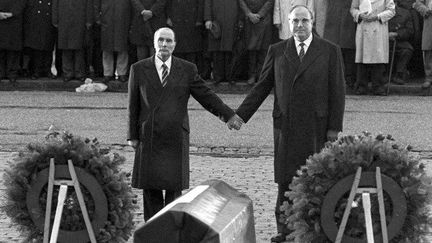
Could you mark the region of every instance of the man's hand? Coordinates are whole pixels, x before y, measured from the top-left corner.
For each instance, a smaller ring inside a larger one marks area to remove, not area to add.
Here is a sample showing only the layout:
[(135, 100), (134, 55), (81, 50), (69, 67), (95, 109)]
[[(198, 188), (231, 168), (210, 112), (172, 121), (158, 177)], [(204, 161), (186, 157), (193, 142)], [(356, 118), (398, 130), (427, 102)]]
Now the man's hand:
[(172, 20), (169, 18), (167, 18), (167, 22), (166, 20), (167, 26), (172, 27), (173, 25)]
[(248, 16), (249, 20), (254, 24), (258, 23), (260, 21), (260, 17), (259, 14), (250, 13)]
[(333, 142), (337, 140), (338, 136), (338, 131), (330, 130), (328, 130), (327, 133), (327, 140), (331, 142)]
[(132, 140), (128, 140), (128, 145), (134, 147), (132, 148), (136, 149), (139, 143), (139, 140), (134, 139)]
[(235, 130), (239, 130), (244, 123), (244, 121), (236, 114), (228, 120), (227, 125), (230, 130), (234, 128)]
[(389, 32), (389, 39), (391, 40), (395, 40), (397, 38), (398, 34), (397, 32)]
[(369, 22), (378, 21), (379, 19), (377, 15), (378, 14), (372, 13), (365, 15), (364, 18), (362, 18), (364, 21)]
[(12, 13), (6, 12), (0, 12), (0, 20), (2, 20), (12, 17)]
[(151, 17), (152, 19), (153, 14), (152, 16), (152, 11), (150, 10), (143, 10), (141, 13), (142, 17), (143, 15), (143, 20), (146, 21), (150, 19)]
[(210, 30), (212, 25), (212, 21), (208, 20), (205, 22), (205, 25), (206, 29)]

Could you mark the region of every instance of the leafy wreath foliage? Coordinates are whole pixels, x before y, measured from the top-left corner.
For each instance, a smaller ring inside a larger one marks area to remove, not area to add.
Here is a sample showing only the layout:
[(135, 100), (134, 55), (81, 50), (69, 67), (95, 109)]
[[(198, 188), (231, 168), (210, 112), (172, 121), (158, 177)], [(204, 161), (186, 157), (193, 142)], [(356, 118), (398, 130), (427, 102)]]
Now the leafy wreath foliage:
[[(106, 196), (108, 204), (108, 218), (104, 228), (96, 233), (97, 242), (126, 242), (131, 235), (134, 228), (133, 216), (132, 211), (138, 208), (136, 196), (132, 192), (129, 180), (130, 174), (121, 171), (119, 166), (124, 163), (125, 158), (116, 153), (110, 154), (110, 148), (101, 148), (97, 139), (84, 139), (65, 132), (51, 132), (43, 142), (31, 143), (22, 151), (14, 161), (10, 162), (10, 168), (4, 172), (4, 181), (6, 192), (0, 209), (10, 217), (13, 224), (17, 225), (20, 232), (25, 235), (28, 242), (42, 242), (43, 231), (39, 230), (32, 220), (26, 204), (26, 195), (36, 177), (38, 172), (49, 167), (49, 159), (54, 157), (56, 165), (67, 165), (67, 161), (71, 159), (75, 167), (80, 167), (94, 176), (101, 186)], [(60, 229), (73, 231), (85, 229), (84, 222), (74, 190), (72, 188), (66, 200)], [(82, 186), (83, 195), (91, 218), (95, 205), (88, 191)], [(40, 194), (40, 203), (44, 208), (46, 204), (46, 188)], [(53, 199), (53, 208), (57, 203), (58, 187), (54, 192)], [(53, 209), (51, 217), (53, 219), (55, 213)]]
[[(280, 219), (293, 232), (287, 237), (296, 242), (330, 242), (321, 228), (320, 221), (321, 206), (327, 192), (341, 179), (356, 172), (357, 168), (361, 166), (363, 171), (375, 171), (376, 166), (381, 168), (381, 173), (390, 177), (402, 187), (407, 200), (407, 217), (401, 232), (390, 242), (427, 242), (424, 235), (425, 227), (432, 224), (432, 216), (427, 206), (431, 205), (432, 185), (432, 179), (426, 175), (425, 166), (418, 161), (408, 156), (410, 146), (403, 148), (395, 142), (391, 135), (386, 136), (379, 134), (374, 137), (369, 132), (356, 136), (343, 136), (333, 143), (327, 143), (323, 150), (308, 158), (305, 165), (298, 171), (285, 195), (291, 202), (285, 201), (281, 209), (284, 213)], [(363, 209), (360, 207), (352, 209), (345, 233), (353, 237), (363, 238), (365, 231)], [(335, 222), (340, 224), (347, 201), (348, 195), (338, 203), (337, 209), (334, 213)], [(391, 212), (391, 206), (385, 194), (384, 202), (387, 216)], [(374, 232), (380, 232), (379, 215), (374, 219)], [(377, 200), (372, 200), (372, 212), (378, 212)], [(360, 202), (361, 197), (355, 200)]]

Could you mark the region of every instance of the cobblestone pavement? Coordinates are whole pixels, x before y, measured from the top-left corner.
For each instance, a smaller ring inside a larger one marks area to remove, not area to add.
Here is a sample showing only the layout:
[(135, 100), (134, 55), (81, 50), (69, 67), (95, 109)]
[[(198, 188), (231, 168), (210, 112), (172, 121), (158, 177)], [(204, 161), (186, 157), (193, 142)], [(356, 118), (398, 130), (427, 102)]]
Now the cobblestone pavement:
[[(270, 237), (274, 234), (276, 228), (274, 218), (274, 204), (276, 196), (276, 185), (273, 181), (273, 157), (271, 151), (266, 150), (262, 151), (258, 149), (241, 149), (219, 148), (193, 148), (191, 150), (190, 163), (191, 161), (191, 188), (209, 179), (219, 179), (224, 181), (241, 192), (245, 193), (251, 198), (253, 202), (257, 242), (269, 242)], [(10, 220), (4, 215), (0, 215), (0, 242), (20, 242), (22, 238), (17, 231), (15, 227), (10, 225)], [(6, 161), (10, 161), (18, 154), (15, 152), (0, 152), (0, 198), (4, 191), (3, 178), (3, 172), (7, 165)], [(432, 175), (432, 153), (428, 152), (412, 153), (411, 155), (421, 159), (427, 166), (429, 175)], [(132, 171), (133, 152), (128, 148), (124, 148), (117, 152), (126, 157), (126, 164), (123, 165), (123, 170), (128, 171)], [(135, 214), (135, 221), (139, 224), (143, 221), (141, 191), (136, 190), (134, 191), (139, 197), (139, 204), (141, 208)], [(131, 238), (128, 242), (132, 242)]]

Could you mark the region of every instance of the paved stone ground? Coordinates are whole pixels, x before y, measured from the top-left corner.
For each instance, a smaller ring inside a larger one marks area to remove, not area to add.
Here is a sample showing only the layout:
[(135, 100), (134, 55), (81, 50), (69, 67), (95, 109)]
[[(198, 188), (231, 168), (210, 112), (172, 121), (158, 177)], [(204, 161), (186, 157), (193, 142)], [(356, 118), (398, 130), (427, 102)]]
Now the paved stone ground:
[[(258, 243), (263, 242), (269, 242), (270, 237), (275, 234), (274, 209), (274, 203), (276, 196), (276, 185), (273, 181), (273, 158), (271, 152), (267, 150), (262, 151), (259, 149), (241, 149), (219, 148), (193, 148), (191, 150), (191, 186), (192, 188), (209, 179), (219, 179), (224, 181), (238, 190), (247, 194), (253, 201), (255, 224), (255, 229)], [(10, 225), (10, 220), (4, 215), (0, 215), (0, 242), (20, 242), (22, 238), (17, 231), (15, 227)], [(10, 161), (18, 154), (15, 152), (0, 152), (0, 198), (4, 190), (2, 174), (7, 165), (6, 161)], [(428, 174), (432, 174), (432, 152), (411, 153), (411, 155), (421, 159), (428, 167)], [(125, 148), (118, 151), (121, 155), (125, 156), (127, 163), (122, 167), (126, 171), (132, 171), (133, 152), (129, 148)], [(135, 220), (138, 224), (143, 221), (142, 206), (141, 209), (135, 213)], [(135, 190), (135, 194), (139, 195), (139, 200), (138, 205), (142, 205), (141, 191)], [(131, 238), (128, 242), (132, 242)]]

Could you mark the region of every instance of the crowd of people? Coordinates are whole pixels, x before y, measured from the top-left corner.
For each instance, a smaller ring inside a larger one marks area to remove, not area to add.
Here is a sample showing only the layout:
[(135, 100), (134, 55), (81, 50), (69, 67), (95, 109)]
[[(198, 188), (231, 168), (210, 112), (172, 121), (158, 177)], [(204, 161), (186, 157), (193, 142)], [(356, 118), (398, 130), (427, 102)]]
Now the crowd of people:
[(423, 87), (428, 88), (432, 81), (432, 4), (430, 0), (238, 0), (48, 0), (0, 0), (0, 77), (14, 83), (19, 77), (37, 79), (41, 77), (62, 78), (65, 82), (75, 79), (83, 81), (87, 77), (101, 78), (104, 84), (116, 79), (127, 83), (130, 65), (154, 54), (153, 33), (161, 27), (171, 27), (175, 32), (177, 45), (174, 55), (197, 64), (200, 76), (215, 83), (245, 81), (251, 85), (257, 82), (270, 44), (292, 37), (289, 28), (288, 12), (294, 6), (300, 4), (314, 10), (314, 34), (339, 45), (343, 55), (346, 84), (356, 89), (357, 94), (367, 94), (370, 82), (374, 94), (383, 96), (385, 84), (389, 78), (389, 70), (393, 70), (391, 77), (392, 82), (402, 85), (412, 77), (425, 77)]

